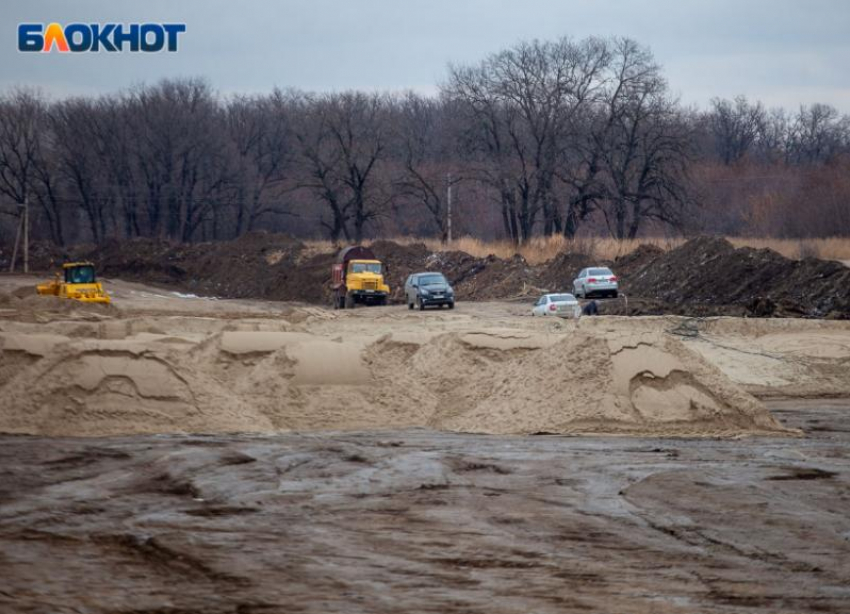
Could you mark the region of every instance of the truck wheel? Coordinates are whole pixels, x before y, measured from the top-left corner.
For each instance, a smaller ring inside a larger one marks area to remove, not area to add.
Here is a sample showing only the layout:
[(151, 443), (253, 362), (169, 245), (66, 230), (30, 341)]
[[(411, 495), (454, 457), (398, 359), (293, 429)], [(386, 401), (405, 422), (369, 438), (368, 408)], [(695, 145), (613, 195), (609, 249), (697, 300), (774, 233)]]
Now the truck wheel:
[(450, 309), (454, 309), (455, 304), (453, 303), (455, 302), (452, 302), (448, 303), (448, 308)]
[(351, 293), (347, 293), (345, 296), (344, 303), (344, 308), (349, 309), (353, 309), (355, 305), (354, 297)]

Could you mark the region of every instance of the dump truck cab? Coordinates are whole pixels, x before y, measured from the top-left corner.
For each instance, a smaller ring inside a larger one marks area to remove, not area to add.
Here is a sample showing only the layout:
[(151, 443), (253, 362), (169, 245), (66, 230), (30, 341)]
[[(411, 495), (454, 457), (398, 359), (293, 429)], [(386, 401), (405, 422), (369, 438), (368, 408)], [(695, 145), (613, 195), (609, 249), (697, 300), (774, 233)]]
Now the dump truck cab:
[(110, 303), (110, 297), (106, 293), (97, 278), (94, 264), (90, 262), (72, 262), (63, 264), (63, 273), (57, 273), (55, 279), (37, 286), (37, 293), (43, 295), (49, 295), (76, 300), (89, 303)]
[(385, 305), (391, 290), (384, 280), (385, 268), (382, 262), (376, 258), (369, 248), (358, 246), (342, 249), (333, 265), (332, 276), (332, 283), (334, 307), (338, 309), (347, 308), (352, 308), (358, 303), (370, 305)]

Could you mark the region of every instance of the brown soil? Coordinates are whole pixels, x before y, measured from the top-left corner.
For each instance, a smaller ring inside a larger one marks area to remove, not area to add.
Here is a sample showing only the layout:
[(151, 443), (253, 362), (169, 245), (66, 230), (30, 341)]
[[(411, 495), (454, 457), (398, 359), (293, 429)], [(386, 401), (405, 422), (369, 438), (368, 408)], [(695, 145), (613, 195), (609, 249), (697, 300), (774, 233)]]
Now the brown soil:
[[(29, 266), (31, 271), (52, 271), (66, 261), (72, 258), (73, 253), (89, 251), (90, 247), (78, 246), (72, 250), (60, 247), (49, 241), (32, 241), (29, 246)], [(8, 271), (11, 263), (13, 248), (13, 242), (6, 244), (0, 243), (0, 270)], [(21, 271), (23, 267), (23, 255), (19, 246), (16, 262), (16, 268)]]
[(665, 253), (649, 249), (641, 250), (614, 264), (623, 281), (623, 290), (628, 294), (646, 301), (657, 301), (657, 307), (647, 310), (697, 315), (712, 313), (759, 316), (798, 316), (840, 318), (850, 317), (850, 269), (841, 263), (810, 258), (798, 261), (788, 259), (769, 249), (735, 248), (725, 239), (704, 237), (692, 240), (680, 247)]
[(229, 298), (259, 298), (277, 300), (293, 300), (320, 303), (326, 299), (327, 283), (333, 255), (327, 254), (302, 258), (304, 244), (287, 236), (262, 233), (252, 233), (234, 241), (190, 244), (175, 244), (142, 239), (125, 242), (111, 242), (86, 255), (98, 263), (102, 276), (175, 286), (192, 293)]
[[(518, 255), (506, 260), (493, 256), (478, 258), (460, 251), (430, 252), (424, 244), (401, 245), (388, 241), (376, 241), (371, 247), (387, 267), (393, 302), (402, 302), (403, 282), (410, 273), (429, 270), (443, 271), (456, 288), (458, 300), (481, 300), (529, 298), (546, 291), (571, 291), (572, 280), (583, 266), (608, 265), (620, 276), (622, 290), (629, 300), (603, 303), (602, 313), (626, 315), (654, 314), (807, 317), (844, 319), (850, 317), (850, 269), (840, 263), (814, 259), (790, 260), (769, 249), (735, 248), (724, 239), (703, 236), (668, 252), (647, 245), (613, 262), (595, 261), (585, 254), (565, 253), (541, 265), (531, 265)], [(252, 233), (234, 241), (191, 244), (174, 244), (146, 239), (108, 243), (97, 249), (81, 246), (65, 256), (95, 260), (104, 276), (176, 287), (185, 292), (224, 298), (253, 298), (330, 304), (330, 270), (335, 253), (309, 254), (301, 241), (282, 235)], [(45, 247), (34, 260), (34, 268), (63, 260), (56, 249), (52, 252)]]

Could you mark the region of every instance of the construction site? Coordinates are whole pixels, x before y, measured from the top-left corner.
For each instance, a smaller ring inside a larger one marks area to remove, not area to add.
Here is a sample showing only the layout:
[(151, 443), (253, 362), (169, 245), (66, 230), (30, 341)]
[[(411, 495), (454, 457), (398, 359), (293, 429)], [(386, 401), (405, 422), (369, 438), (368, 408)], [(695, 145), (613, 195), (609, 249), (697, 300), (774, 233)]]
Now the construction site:
[[(44, 274), (0, 275), (0, 554), (0, 611), (126, 613), (421, 612), (845, 612), (850, 604), (850, 522), (848, 518), (850, 438), (850, 269), (837, 262), (786, 259), (768, 250), (737, 250), (721, 239), (699, 238), (670, 251), (645, 248), (610, 263), (622, 281), (620, 298), (599, 300), (599, 316), (532, 318), (529, 309), (539, 293), (565, 287), (588, 258), (571, 252), (541, 265), (378, 241), (366, 252), (385, 267), (389, 294), (377, 304), (342, 308), (333, 295), (333, 253), (310, 253), (299, 240), (258, 234), (236, 242), (181, 246), (140, 241), (71, 254), (34, 249), (29, 263)], [(405, 277), (419, 270), (443, 270), (456, 291), (456, 310), (409, 311), (400, 292)], [(97, 270), (108, 303), (49, 295), (41, 282), (58, 263), (76, 260)]]
[(840, 2), (497, 0), (412, 2), (31, 0), (5, 3), (0, 39), (0, 614), (850, 614), (850, 65), (847, 56), (850, 4)]

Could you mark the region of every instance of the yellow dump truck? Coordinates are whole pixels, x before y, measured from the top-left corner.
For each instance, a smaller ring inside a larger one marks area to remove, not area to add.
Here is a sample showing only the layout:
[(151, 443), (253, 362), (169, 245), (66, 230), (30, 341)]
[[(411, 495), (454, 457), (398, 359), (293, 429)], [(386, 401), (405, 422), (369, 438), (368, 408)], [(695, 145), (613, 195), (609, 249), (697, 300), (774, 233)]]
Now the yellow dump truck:
[(37, 285), (37, 292), (41, 295), (48, 295), (71, 299), (89, 303), (97, 303), (110, 304), (110, 297), (103, 289), (101, 284), (97, 281), (94, 264), (90, 262), (72, 262), (63, 264), (64, 280), (62, 274), (57, 273), (54, 280)]
[(384, 279), (385, 268), (370, 249), (360, 246), (351, 246), (341, 250), (332, 269), (332, 285), (334, 309), (352, 308), (358, 303), (370, 305), (386, 305), (390, 290)]

